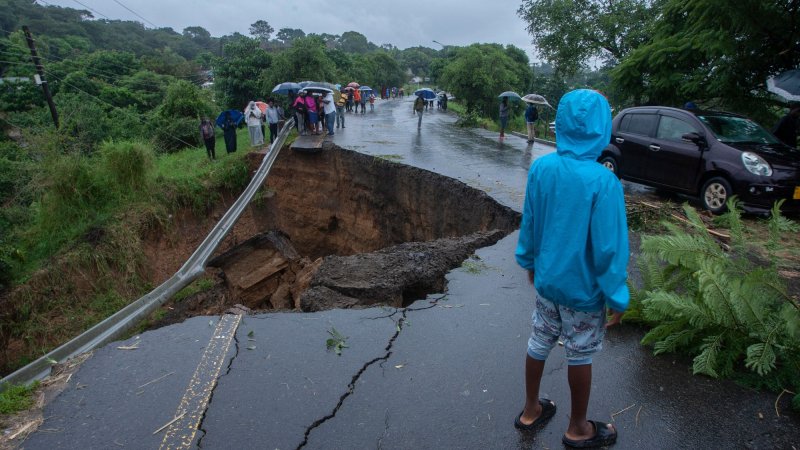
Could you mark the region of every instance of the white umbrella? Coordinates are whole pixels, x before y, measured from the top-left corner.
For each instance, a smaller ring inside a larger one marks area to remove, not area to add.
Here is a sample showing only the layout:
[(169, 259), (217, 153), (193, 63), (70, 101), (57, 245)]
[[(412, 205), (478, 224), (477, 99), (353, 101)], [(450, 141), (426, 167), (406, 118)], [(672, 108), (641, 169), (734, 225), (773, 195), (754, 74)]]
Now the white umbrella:
[(767, 79), (767, 85), (768, 91), (772, 92), (780, 96), (789, 101), (800, 101), (800, 69), (793, 69), (785, 72), (779, 75), (771, 77)]
[(521, 98), (525, 102), (533, 104), (545, 105), (551, 108), (552, 107), (543, 96), (536, 94), (528, 94)]

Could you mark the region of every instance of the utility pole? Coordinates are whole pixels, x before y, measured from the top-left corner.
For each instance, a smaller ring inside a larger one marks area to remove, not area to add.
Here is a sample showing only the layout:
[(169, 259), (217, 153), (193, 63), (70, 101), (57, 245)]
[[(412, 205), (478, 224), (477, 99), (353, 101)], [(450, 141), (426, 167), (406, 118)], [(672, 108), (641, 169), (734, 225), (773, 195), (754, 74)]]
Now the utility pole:
[(22, 26), (31, 54), (31, 57), (36, 67), (37, 73), (40, 80), (44, 95), (49, 107), (54, 124), (57, 130), (59, 127), (59, 120), (57, 111), (50, 92), (49, 87), (44, 75), (44, 70), (36, 50), (35, 43), (27, 26)]

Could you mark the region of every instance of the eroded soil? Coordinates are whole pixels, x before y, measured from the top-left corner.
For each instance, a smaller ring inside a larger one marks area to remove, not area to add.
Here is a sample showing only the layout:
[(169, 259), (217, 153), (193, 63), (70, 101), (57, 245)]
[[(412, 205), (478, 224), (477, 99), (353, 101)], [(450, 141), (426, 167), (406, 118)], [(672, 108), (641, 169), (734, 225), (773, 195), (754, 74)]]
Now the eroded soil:
[[(236, 304), (250, 311), (291, 310), (316, 311), (322, 309), (360, 307), (378, 304), (402, 306), (431, 293), (445, 291), (445, 274), (459, 265), (477, 249), (492, 244), (519, 226), (520, 214), (499, 204), (484, 193), (456, 180), (428, 171), (334, 147), (313, 155), (284, 150), (276, 161), (261, 194), (239, 221), (219, 253), (209, 264), (208, 276), (216, 281), (213, 288), (167, 305), (155, 326), (173, 323), (193, 315), (222, 313)], [(182, 218), (172, 233), (151, 243), (151, 255), (164, 278), (173, 273), (204, 236), (205, 226)], [(261, 155), (254, 153), (251, 163), (253, 169), (259, 164)]]

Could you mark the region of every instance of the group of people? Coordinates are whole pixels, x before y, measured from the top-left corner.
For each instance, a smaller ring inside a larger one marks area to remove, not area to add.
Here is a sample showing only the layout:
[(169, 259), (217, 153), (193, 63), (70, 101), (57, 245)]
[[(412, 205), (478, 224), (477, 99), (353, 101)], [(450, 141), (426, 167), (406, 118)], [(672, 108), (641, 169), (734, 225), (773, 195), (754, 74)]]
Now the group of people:
[[(237, 143), (236, 130), (238, 127), (240, 120), (236, 120), (231, 113), (231, 111), (225, 111), (222, 118), (221, 124), (217, 124), (222, 128), (227, 153), (229, 154), (236, 151)], [(209, 117), (203, 117), (200, 124), (200, 134), (206, 148), (208, 157), (212, 161), (216, 160), (216, 151), (215, 153), (216, 141), (215, 124)]]
[(383, 87), (380, 93), (383, 99), (402, 98), (405, 96), (404, 90), (402, 88), (394, 87), (388, 88), (390, 87)]
[(278, 106), (273, 98), (269, 98), (263, 108), (258, 104), (263, 102), (250, 101), (244, 111), (245, 121), (247, 125), (250, 138), (251, 146), (256, 147), (264, 145), (266, 134), (266, 129), (269, 128), (270, 134), (270, 144), (277, 138), (279, 122), (285, 119), (282, 108)]
[(311, 134), (316, 135), (321, 134), (323, 127), (327, 129), (327, 135), (334, 135), (334, 126), (337, 122), (337, 106), (334, 100), (332, 92), (328, 90), (317, 92), (310, 90), (301, 90), (298, 95), (292, 102), (292, 107), (294, 110), (298, 133), (302, 136)]
[[(529, 103), (524, 113), (527, 130), (527, 142), (532, 144), (535, 140), (535, 124), (538, 119), (538, 110), (534, 104)], [(503, 139), (505, 135), (504, 132), (507, 127), (510, 113), (509, 98), (505, 95), (501, 100), (499, 107), (500, 135), (500, 139)]]
[[(267, 127), (270, 133), (270, 144), (277, 138), (279, 123), (285, 119), (283, 109), (277, 105), (273, 98), (269, 98), (266, 103), (262, 102), (250, 101), (242, 113), (242, 117), (238, 117), (238, 112), (234, 111), (235, 115), (229, 110), (222, 113), (216, 124), (208, 117), (203, 117), (199, 126), (200, 134), (205, 146), (210, 160), (216, 160), (216, 140), (215, 125), (219, 126), (223, 131), (225, 145), (227, 154), (235, 152), (237, 147), (236, 131), (242, 121), (247, 125), (251, 146), (256, 147), (264, 145)], [(262, 107), (259, 103), (266, 105)]]
[(363, 90), (348, 87), (343, 89), (341, 92), (340, 97), (344, 101), (345, 112), (351, 112), (359, 113), (359, 106), (362, 114), (366, 114), (366, 104), (369, 103), (371, 111), (374, 111), (375, 94), (370, 90)]

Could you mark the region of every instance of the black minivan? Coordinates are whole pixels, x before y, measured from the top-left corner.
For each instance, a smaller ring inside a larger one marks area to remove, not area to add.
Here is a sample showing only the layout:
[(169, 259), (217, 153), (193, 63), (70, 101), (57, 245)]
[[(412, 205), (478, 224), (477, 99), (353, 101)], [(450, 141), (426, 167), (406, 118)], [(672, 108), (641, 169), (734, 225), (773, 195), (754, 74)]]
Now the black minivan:
[(725, 212), (727, 199), (736, 194), (746, 212), (767, 214), (777, 200), (786, 199), (781, 211), (791, 213), (800, 212), (800, 150), (787, 146), (759, 125), (745, 117), (730, 113), (650, 106), (629, 108), (620, 112), (613, 120), (611, 141), (597, 160), (620, 178), (660, 189), (698, 197), (704, 207), (715, 214)]

